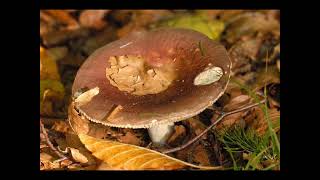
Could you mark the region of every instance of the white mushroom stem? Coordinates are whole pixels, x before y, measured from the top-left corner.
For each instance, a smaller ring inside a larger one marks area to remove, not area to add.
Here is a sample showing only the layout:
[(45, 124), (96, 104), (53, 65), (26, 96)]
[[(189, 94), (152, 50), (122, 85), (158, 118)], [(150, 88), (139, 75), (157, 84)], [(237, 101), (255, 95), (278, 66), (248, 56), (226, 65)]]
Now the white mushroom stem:
[(148, 132), (151, 139), (153, 143), (160, 146), (166, 143), (166, 141), (172, 133), (173, 131), (174, 123), (165, 123), (167, 124), (162, 124), (153, 126), (149, 128), (148, 127)]

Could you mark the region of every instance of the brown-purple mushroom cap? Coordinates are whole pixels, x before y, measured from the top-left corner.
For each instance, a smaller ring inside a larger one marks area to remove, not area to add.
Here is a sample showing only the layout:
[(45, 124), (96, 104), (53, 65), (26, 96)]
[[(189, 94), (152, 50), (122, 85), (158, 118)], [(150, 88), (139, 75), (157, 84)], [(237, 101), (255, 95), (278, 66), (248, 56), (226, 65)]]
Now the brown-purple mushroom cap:
[[(108, 126), (126, 128), (149, 128), (156, 125), (180, 121), (196, 115), (211, 105), (223, 94), (230, 79), (231, 62), (224, 47), (201, 33), (192, 30), (182, 29), (165, 28), (146, 32), (146, 31), (134, 33), (128, 36), (108, 44), (98, 49), (86, 60), (77, 73), (72, 90), (74, 96), (79, 90), (84, 88), (91, 89), (98, 87), (99, 91), (87, 104), (76, 107), (82, 115), (92, 121), (103, 124)], [(217, 76), (213, 71), (219, 72)]]

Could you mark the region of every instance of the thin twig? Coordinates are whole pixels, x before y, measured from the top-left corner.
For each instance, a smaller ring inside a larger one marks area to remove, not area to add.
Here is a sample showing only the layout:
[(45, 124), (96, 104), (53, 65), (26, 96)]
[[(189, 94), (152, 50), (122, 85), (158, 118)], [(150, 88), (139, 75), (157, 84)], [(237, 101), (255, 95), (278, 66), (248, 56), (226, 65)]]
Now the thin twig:
[(224, 113), (213, 123), (208, 127), (201, 133), (197, 136), (183, 145), (178, 147), (163, 151), (161, 152), (165, 154), (166, 154), (178, 151), (183, 149), (187, 147), (192, 144), (198, 140), (212, 128), (218, 124), (223, 118), (229, 115), (237, 113), (251, 108), (259, 105), (260, 104), (264, 103), (266, 100), (264, 99), (260, 101), (260, 102), (252, 104), (242, 108), (236, 109), (236, 110)]
[(40, 127), (42, 134), (43, 132), (44, 138), (47, 144), (50, 148), (51, 149), (61, 158), (64, 159), (70, 159), (64, 155), (57, 150), (53, 145), (50, 140), (43, 124), (42, 119), (40, 119)]

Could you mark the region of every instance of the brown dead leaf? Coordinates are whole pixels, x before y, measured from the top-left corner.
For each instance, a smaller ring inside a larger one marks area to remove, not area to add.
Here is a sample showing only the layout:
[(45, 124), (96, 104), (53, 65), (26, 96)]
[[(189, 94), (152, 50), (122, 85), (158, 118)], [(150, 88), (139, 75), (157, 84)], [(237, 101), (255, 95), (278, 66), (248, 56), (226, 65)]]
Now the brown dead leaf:
[(207, 152), (203, 145), (199, 144), (199, 145), (195, 147), (194, 151), (193, 158), (195, 162), (199, 163), (199, 165), (205, 166), (209, 166), (210, 164), (209, 157)]
[(142, 141), (137, 137), (135, 133), (128, 131), (130, 132), (128, 132), (123, 136), (121, 136), (118, 138), (119, 142), (125, 143), (126, 144), (130, 144), (140, 146), (142, 145)]
[(40, 170), (50, 170), (60, 168), (60, 164), (59, 163), (51, 162), (54, 160), (53, 156), (49, 155), (49, 154), (44, 152), (40, 152)]
[(243, 94), (241, 88), (239, 87), (240, 86), (232, 82), (230, 82), (227, 88), (225, 93), (229, 94), (230, 95), (229, 99), (232, 99)]
[[(232, 127), (236, 125), (238, 125), (242, 127), (245, 125), (245, 121), (243, 121), (243, 118), (244, 112), (237, 112), (239, 113), (235, 113), (225, 117), (224, 118), (221, 122), (217, 124), (216, 128), (218, 131), (223, 130), (223, 129)], [(214, 118), (212, 118), (213, 123), (217, 118), (219, 116), (214, 116)]]
[(174, 126), (175, 129), (173, 134), (170, 137), (167, 142), (168, 142), (169, 145), (175, 146), (179, 144), (180, 143), (181, 145), (181, 141), (185, 138), (186, 134), (186, 130), (184, 126), (182, 125), (181, 125)]
[(265, 86), (269, 85), (270, 84), (279, 84), (280, 82), (280, 73), (275, 65), (271, 65), (273, 66), (268, 66), (267, 70), (266, 72), (265, 68), (261, 69), (257, 72), (255, 73), (256, 79), (254, 83), (250, 83), (250, 86), (253, 91), (256, 91), (261, 89)]
[(70, 129), (69, 124), (68, 126), (67, 122), (63, 121), (59, 120), (61, 121), (55, 121), (53, 126), (52, 127), (53, 130), (63, 133), (67, 133)]
[(55, 18), (55, 20), (60, 22), (62, 24), (67, 25), (67, 28), (70, 29), (75, 29), (79, 27), (79, 25), (77, 21), (69, 14), (70, 12), (63, 10), (45, 10), (45, 12), (49, 14), (54, 18)]
[[(216, 127), (217, 130), (221, 130), (222, 129), (231, 127), (235, 125), (245, 126), (245, 121), (243, 121), (243, 117), (246, 113), (245, 110), (244, 112), (240, 112), (224, 117), (224, 118)], [(224, 106), (223, 111), (226, 112), (227, 112), (238, 109), (245, 106), (246, 104), (250, 103), (251, 98), (247, 95), (243, 95), (241, 94), (235, 97), (232, 97), (230, 101)], [(212, 123), (220, 116), (216, 114), (215, 114), (212, 119)], [(234, 89), (237, 90), (237, 88)], [(237, 92), (240, 93), (242, 92)]]
[(133, 11), (129, 23), (119, 29), (117, 33), (120, 38), (134, 31), (138, 31), (147, 29), (149, 27), (146, 27), (152, 23), (157, 21), (163, 17), (170, 15), (171, 15), (170, 11), (166, 10), (140, 10), (138, 11)]
[[(186, 120), (188, 122), (195, 133), (197, 135), (198, 135), (203, 132), (206, 128), (206, 125), (205, 125), (201, 122), (197, 116), (190, 118)], [(201, 137), (204, 139), (207, 137), (205, 136)]]
[(224, 110), (225, 112), (234, 110), (238, 108), (240, 108), (249, 103), (251, 98), (247, 95), (239, 95), (239, 96), (232, 98), (229, 103), (225, 106), (224, 105)]
[(232, 63), (232, 70), (234, 74), (242, 73), (245, 72), (250, 71), (252, 64), (251, 66), (251, 61), (255, 61), (256, 59), (262, 43), (262, 39), (260, 38), (251, 38), (247, 40), (241, 40), (237, 42), (230, 48), (228, 52), (229, 52)]
[(68, 159), (65, 159), (61, 161), (60, 164), (61, 168), (64, 168), (70, 166), (73, 162), (72, 161)]
[(104, 140), (91, 137), (84, 134), (79, 134), (79, 138), (89, 151), (93, 152), (93, 155), (107, 163), (110, 167), (114, 168), (118, 168), (124, 170), (169, 170), (180, 169), (188, 167), (200, 168), (205, 169), (218, 169), (222, 167), (212, 167), (198, 166), (188, 163), (182, 161), (160, 153), (156, 151), (148, 149), (133, 145), (125, 144), (113, 141), (108, 140)]
[(82, 163), (87, 163), (88, 161), (88, 159), (82, 154), (81, 154), (79, 150), (74, 148), (69, 148), (72, 156), (75, 161)]
[[(263, 111), (260, 107), (256, 107), (252, 109), (251, 113), (248, 113), (248, 115), (244, 117), (244, 119), (247, 125), (247, 127), (249, 127), (255, 130), (258, 134), (258, 135), (262, 135), (268, 130), (268, 126), (267, 122), (265, 118), (266, 118)], [(275, 108), (271, 108), (273, 109), (268, 109), (269, 117), (270, 120), (273, 128), (276, 132), (280, 130), (280, 121), (279, 123), (280, 117), (280, 111)]]
[(272, 33), (276, 35), (280, 35), (280, 24), (278, 20), (272, 17), (260, 12), (246, 12), (248, 13), (243, 13), (228, 20), (229, 25), (227, 28), (226, 34), (226, 38), (229, 43), (233, 43), (238, 40), (244, 36), (248, 36), (255, 35), (256, 32), (265, 33), (271, 32)]
[(80, 24), (85, 27), (92, 28), (99, 30), (103, 29), (107, 24), (107, 22), (103, 19), (105, 16), (110, 10), (85, 10), (81, 12), (79, 19)]

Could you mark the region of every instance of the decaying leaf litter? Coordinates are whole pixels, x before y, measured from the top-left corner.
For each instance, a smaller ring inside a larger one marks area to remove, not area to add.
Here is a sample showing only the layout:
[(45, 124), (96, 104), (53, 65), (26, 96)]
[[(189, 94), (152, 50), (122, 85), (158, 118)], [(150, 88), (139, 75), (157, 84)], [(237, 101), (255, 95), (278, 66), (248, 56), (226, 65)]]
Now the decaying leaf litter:
[[(195, 169), (199, 166), (215, 169), (254, 170), (280, 170), (280, 164), (280, 96), (280, 12), (273, 10), (263, 10), (257, 11), (243, 10), (102, 10), (41, 10), (40, 15), (40, 115), (41, 122), (44, 126), (44, 131), (40, 131), (40, 170), (92, 170), (145, 169)], [(101, 46), (123, 37), (134, 31), (155, 29), (160, 27), (169, 27), (193, 29), (223, 44), (227, 49), (232, 62), (232, 76), (226, 91), (215, 104), (198, 115), (181, 122), (175, 123), (174, 132), (168, 140), (164, 147), (159, 148), (152, 144), (146, 129), (132, 129), (108, 127), (93, 123), (83, 119), (74, 119), (72, 128), (67, 120), (68, 114), (74, 114), (76, 118), (78, 113), (69, 107), (72, 101), (71, 88), (76, 72), (89, 55)], [(181, 150), (166, 154), (154, 154), (153, 151), (163, 152), (169, 149), (182, 146), (200, 134), (219, 118), (221, 112), (227, 112), (242, 108), (258, 101), (266, 97), (266, 102), (255, 107), (226, 116), (223, 120), (192, 144)], [(107, 158), (129, 147), (127, 154), (118, 155), (112, 159)], [(139, 150), (129, 150), (133, 146), (138, 149), (146, 148), (140, 151), (148, 151), (145, 155), (139, 154)], [(111, 149), (107, 149), (108, 142), (118, 145)], [(81, 132), (90, 136), (80, 135), (80, 140), (76, 132)], [(172, 162), (167, 162), (167, 157), (172, 158)], [(121, 157), (127, 160), (121, 162)], [(176, 163), (181, 161), (187, 164)]]

